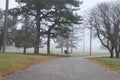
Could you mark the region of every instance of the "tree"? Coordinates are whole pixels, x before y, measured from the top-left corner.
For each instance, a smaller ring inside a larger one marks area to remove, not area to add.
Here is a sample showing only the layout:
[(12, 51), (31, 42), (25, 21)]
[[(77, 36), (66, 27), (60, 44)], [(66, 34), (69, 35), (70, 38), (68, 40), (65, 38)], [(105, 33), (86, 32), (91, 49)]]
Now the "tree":
[(120, 6), (120, 1), (118, 1), (119, 2), (115, 2), (113, 5), (112, 10), (111, 16), (112, 14), (113, 20), (113, 24), (115, 28), (114, 29), (114, 34), (113, 32), (115, 43), (115, 48), (116, 58), (119, 58), (120, 56), (120, 9), (119, 4)]
[(116, 51), (116, 57), (119, 57), (119, 41), (120, 28), (119, 24), (120, 26), (120, 15), (119, 11), (120, 11), (119, 5), (116, 5), (116, 3), (102, 3), (97, 6), (98, 7), (93, 8), (89, 16), (89, 21), (88, 21), (90, 25), (91, 26), (95, 29), (96, 33), (96, 34), (101, 42), (103, 46), (104, 46), (108, 49), (110, 53), (110, 57), (113, 58), (114, 50), (118, 51), (117, 53)]
[(40, 38), (41, 34), (42, 36), (41, 31), (41, 22), (44, 17), (46, 17), (49, 13), (49, 11), (47, 11), (47, 14), (46, 11), (47, 10), (51, 7), (51, 1), (47, 0), (28, 0), (30, 1), (26, 0), (16, 0), (16, 2), (17, 2), (21, 5), (17, 8), (12, 9), (11, 8), (10, 13), (14, 15), (14, 16), (24, 14), (22, 13), (27, 13), (27, 15), (31, 16), (31, 19), (32, 17), (35, 21), (36, 31), (34, 37), (35, 35), (34, 46), (34, 53), (38, 54), (39, 52)]
[[(7, 34), (7, 40), (6, 45), (12, 45), (13, 43), (14, 32), (15, 32), (17, 21), (18, 23), (18, 18), (16, 17), (14, 17), (8, 14), (8, 19), (7, 23), (8, 21)], [(5, 17), (4, 12), (5, 14), (4, 10), (0, 10), (0, 50), (2, 48), (3, 44), (3, 37), (4, 25), (5, 21), (4, 20), (4, 15)]]
[(31, 31), (28, 30), (26, 31), (23, 29), (19, 30), (16, 30), (15, 37), (14, 36), (15, 47), (21, 48), (21, 47), (25, 48), (23, 49), (23, 53), (26, 53), (26, 49), (30, 47), (33, 47), (33, 40), (31, 35)]
[[(50, 41), (51, 35), (52, 35), (56, 34), (50, 31), (54, 31), (54, 32), (58, 29), (63, 30), (63, 32), (65, 28), (68, 28), (68, 31), (71, 27), (71, 24), (79, 24), (81, 20), (81, 16), (76, 14), (74, 14), (78, 9), (80, 6), (80, 5), (82, 2), (71, 0), (71, 2), (67, 1), (62, 1), (58, 0), (60, 1), (55, 1), (53, 6), (55, 6), (50, 10), (52, 10), (55, 12), (48, 15), (50, 16), (46, 18), (46, 22), (47, 21), (52, 24), (48, 25), (46, 26), (48, 26), (47, 35), (48, 36), (47, 39), (48, 37), (47, 42), (47, 52), (49, 55), (50, 51)], [(67, 26), (65, 27), (62, 26)], [(62, 28), (63, 28), (64, 29), (60, 29)], [(60, 28), (58, 27), (62, 27)]]
[(28, 13), (23, 13), (20, 20), (18, 21), (21, 22), (22, 26), (22, 28), (18, 30), (16, 28), (16, 33), (14, 39), (16, 48), (17, 47), (23, 47), (23, 53), (26, 53), (26, 49), (30, 47), (35, 47), (33, 46), (34, 38), (34, 31), (35, 33), (34, 24), (34, 20), (30, 18), (27, 14)]
[(8, 24), (7, 37), (7, 43), (5, 44), (9, 45), (13, 45), (14, 44), (14, 40), (12, 39), (14, 39), (14, 35), (17, 27), (18, 21), (19, 23), (18, 17), (13, 17), (15, 16), (8, 15)]
[(61, 53), (63, 53), (63, 48), (66, 47), (67, 49), (68, 52), (69, 50), (69, 46), (68, 45), (69, 41), (68, 43), (69, 35), (71, 31), (68, 26), (67, 28), (67, 25), (63, 25), (65, 26), (59, 27), (57, 28), (57, 32), (55, 33), (59, 36), (56, 37), (56, 41), (54, 41), (58, 43), (59, 44), (55, 47), (57, 48), (61, 48)]
[[(63, 48), (65, 47), (67, 50), (68, 51), (72, 53), (73, 52), (73, 48), (75, 48), (75, 50), (78, 46), (78, 42), (80, 38), (80, 35), (78, 35), (80, 30), (80, 27), (77, 25), (72, 25), (75, 27), (70, 27), (71, 29), (67, 31), (62, 30), (64, 31), (60, 30), (60, 32), (58, 31), (60, 34), (56, 39), (57, 46), (55, 47), (57, 48), (61, 48), (61, 53), (63, 53)], [(65, 36), (66, 32), (68, 32), (67, 36), (66, 34)], [(63, 27), (63, 29), (64, 29), (64, 28)], [(69, 51), (69, 49), (70, 49), (70, 50)]]
[[(58, 25), (59, 20), (60, 20), (64, 20), (62, 22), (68, 19), (68, 21), (63, 23), (74, 22), (75, 22), (75, 16), (73, 16), (73, 11), (78, 10), (74, 8), (71, 7), (78, 7), (80, 2), (78, 1), (80, 0), (68, 0), (70, 1), (66, 0), (65, 1), (57, 0), (51, 0), (53, 1), (45, 0), (28, 0), (30, 1), (24, 0), (15, 0), (20, 4), (20, 8), (14, 8), (11, 12), (16, 14), (14, 15), (23, 14), (25, 12), (29, 13), (27, 14), (29, 15), (33, 17), (34, 17), (34, 18), (36, 22), (36, 30), (34, 48), (34, 53), (39, 53), (39, 46), (40, 42), (38, 41), (40, 41), (40, 37), (44, 34), (48, 34), (48, 37), (50, 37), (50, 32), (52, 29), (52, 27)], [(42, 31), (45, 29), (42, 29), (42, 24), (44, 20), (45, 22), (47, 18), (49, 18), (48, 22), (49, 21), (54, 24), (50, 25), (49, 24), (49, 28), (47, 32), (47, 33)], [(49, 47), (50, 38), (48, 38), (48, 45)], [(50, 53), (50, 49), (48, 46), (48, 53)], [(61, 19), (61, 15), (62, 17), (66, 17), (67, 18), (63, 18)], [(78, 15), (76, 19), (79, 18)], [(63, 13), (64, 11), (64, 15)], [(51, 20), (52, 18), (52, 22)]]
[(61, 53), (65, 52), (63, 51), (64, 45), (65, 40), (64, 42), (65, 39), (63, 37), (59, 36), (56, 38), (57, 47), (56, 45), (56, 48), (60, 48), (61, 49)]
[(78, 34), (82, 34), (80, 32), (80, 27), (73, 25), (76, 27), (72, 27), (72, 30), (69, 35), (69, 40), (68, 38), (69, 44), (68, 45), (70, 46), (67, 46), (71, 48), (70, 52), (73, 53), (73, 48), (78, 49), (76, 48), (80, 45), (78, 45), (78, 41), (80, 41), (81, 37), (82, 36)]

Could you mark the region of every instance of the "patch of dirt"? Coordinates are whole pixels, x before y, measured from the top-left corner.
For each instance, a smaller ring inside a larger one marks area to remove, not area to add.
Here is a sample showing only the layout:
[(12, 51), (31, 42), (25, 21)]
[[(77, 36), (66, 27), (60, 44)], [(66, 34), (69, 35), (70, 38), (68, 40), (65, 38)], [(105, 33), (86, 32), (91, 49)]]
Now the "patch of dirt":
[(104, 64), (103, 63), (96, 60), (91, 59), (87, 59), (90, 60), (92, 62), (93, 62), (101, 66), (102, 67), (106, 68), (105, 69), (110, 71), (118, 75), (120, 75), (120, 73), (116, 72), (115, 70), (108, 66)]

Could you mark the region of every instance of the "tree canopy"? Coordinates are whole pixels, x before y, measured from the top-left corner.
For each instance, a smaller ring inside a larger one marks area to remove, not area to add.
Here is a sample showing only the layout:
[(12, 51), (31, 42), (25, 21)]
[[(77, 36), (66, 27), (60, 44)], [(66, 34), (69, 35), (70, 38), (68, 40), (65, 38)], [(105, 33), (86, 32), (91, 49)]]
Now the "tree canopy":
[[(48, 45), (49, 43), (50, 45), (50, 41), (51, 31), (55, 31), (59, 29), (63, 30), (65, 30), (58, 27), (66, 28), (64, 26), (64, 25), (79, 24), (81, 20), (81, 16), (77, 14), (76, 10), (77, 12), (80, 8), (80, 4), (81, 6), (82, 2), (78, 0), (51, 0), (53, 1), (45, 0), (28, 0), (30, 1), (26, 0), (16, 0), (16, 1), (19, 5), (18, 7), (14, 8), (9, 11), (12, 15), (16, 16), (20, 15), (25, 14), (35, 21), (35, 25), (34, 25), (36, 30), (34, 34), (35, 37), (33, 38), (35, 39), (34, 42), (34, 53), (39, 53), (40, 38), (45, 34), (47, 34), (49, 36), (48, 41)], [(70, 26), (66, 27), (69, 31), (69, 27)], [(50, 47), (49, 45), (47, 46)], [(49, 54), (49, 51), (48, 52)]]

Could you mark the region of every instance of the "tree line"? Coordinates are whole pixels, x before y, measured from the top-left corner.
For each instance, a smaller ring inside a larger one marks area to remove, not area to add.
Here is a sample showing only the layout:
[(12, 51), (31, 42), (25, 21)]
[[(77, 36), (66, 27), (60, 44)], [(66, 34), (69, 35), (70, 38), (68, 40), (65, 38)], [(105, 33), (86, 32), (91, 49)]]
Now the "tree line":
[[(76, 13), (78, 12), (76, 11), (80, 10), (80, 6), (82, 3), (81, 1), (77, 0), (51, 0), (53, 1), (45, 0), (14, 0), (19, 4), (18, 6), (14, 8), (9, 10), (8, 23), (9, 26), (8, 27), (7, 33), (9, 38), (7, 38), (7, 44), (13, 44), (17, 47), (23, 47), (24, 49), (24, 51), (22, 52), (26, 53), (26, 49), (30, 47), (34, 47), (34, 52), (35, 54), (39, 54), (39, 48), (42, 47), (43, 47), (44, 40), (42, 39), (47, 38), (46, 45), (47, 43), (47, 53), (50, 54), (50, 43), (51, 39), (55, 39), (55, 41), (58, 36), (65, 38), (69, 38), (69, 34), (73, 31), (73, 25), (80, 25), (81, 23), (82, 17)], [(2, 47), (3, 27), (4, 25), (4, 11), (2, 10), (0, 10), (0, 47)], [(19, 22), (22, 26), (19, 30), (18, 24)]]
[(92, 27), (93, 27), (94, 35), (98, 37), (103, 46), (107, 48), (109, 50), (110, 54), (110, 58), (113, 58), (114, 56), (114, 54), (116, 54), (115, 57), (118, 58), (119, 58), (120, 52), (120, 1), (116, 1), (112, 2), (105, 2), (97, 5), (97, 6), (92, 9), (88, 16), (88, 22), (91, 28)]

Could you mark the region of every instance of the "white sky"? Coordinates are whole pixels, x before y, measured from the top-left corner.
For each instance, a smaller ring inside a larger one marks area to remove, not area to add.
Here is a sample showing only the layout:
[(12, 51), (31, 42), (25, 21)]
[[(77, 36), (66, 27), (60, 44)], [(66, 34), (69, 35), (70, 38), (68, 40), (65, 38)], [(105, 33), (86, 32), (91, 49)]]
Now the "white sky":
[[(17, 3), (15, 3), (15, 0), (9, 0), (9, 8), (13, 8), (13, 7), (17, 6)], [(5, 1), (7, 0), (0, 0), (0, 8), (5, 9)]]
[[(103, 2), (104, 2), (108, 1), (106, 2), (111, 1), (116, 1), (114, 0), (81, 0), (83, 1), (82, 8), (81, 6), (82, 10), (86, 10), (93, 7), (94, 6), (98, 3)], [(18, 4), (14, 2), (16, 1), (14, 0), (9, 0), (9, 7), (12, 8), (16, 6)], [(0, 0), (0, 8), (4, 9), (5, 7), (5, 1), (7, 0)]]
[[(115, 1), (117, 0), (83, 0), (83, 3), (81, 7), (81, 12), (80, 10), (79, 14), (83, 14), (83, 16), (86, 12), (87, 11), (98, 4), (99, 3), (104, 2)], [(86, 48), (85, 46), (87, 52), (88, 50), (89, 52), (89, 38), (87, 34), (89, 31), (86, 31), (86, 35), (85, 39), (86, 37), (85, 41), (86, 45), (85, 43)], [(93, 44), (94, 48), (93, 46), (94, 50), (95, 50), (99, 48), (100, 46), (100, 44), (98, 40), (94, 40), (93, 42), (95, 42)], [(13, 8), (13, 7), (17, 6), (17, 3), (15, 3), (15, 0), (9, 0), (9, 8)], [(5, 9), (5, 1), (7, 0), (0, 0), (0, 8)], [(80, 50), (82, 50), (82, 42), (80, 42), (81, 46), (80, 45)]]

